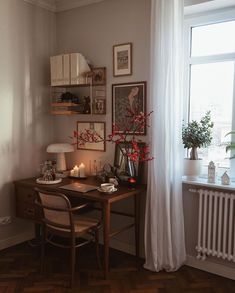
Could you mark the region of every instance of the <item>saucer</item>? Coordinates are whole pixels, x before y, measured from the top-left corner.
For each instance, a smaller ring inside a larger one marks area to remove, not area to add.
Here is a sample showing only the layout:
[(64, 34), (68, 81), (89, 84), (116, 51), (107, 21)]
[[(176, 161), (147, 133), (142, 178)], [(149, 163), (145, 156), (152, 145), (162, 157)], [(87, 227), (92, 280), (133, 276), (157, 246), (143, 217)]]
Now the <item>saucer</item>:
[(102, 193), (109, 194), (111, 194), (117, 191), (117, 188), (115, 188), (110, 192), (105, 192), (103, 189), (99, 188), (97, 190)]

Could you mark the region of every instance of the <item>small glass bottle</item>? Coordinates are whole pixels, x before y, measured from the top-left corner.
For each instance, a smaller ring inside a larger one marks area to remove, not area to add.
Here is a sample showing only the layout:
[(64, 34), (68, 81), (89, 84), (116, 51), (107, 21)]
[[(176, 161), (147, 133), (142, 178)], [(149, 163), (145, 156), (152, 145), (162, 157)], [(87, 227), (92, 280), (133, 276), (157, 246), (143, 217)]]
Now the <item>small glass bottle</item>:
[(93, 169), (92, 174), (93, 176), (97, 176), (97, 164), (96, 160), (94, 160), (93, 165)]

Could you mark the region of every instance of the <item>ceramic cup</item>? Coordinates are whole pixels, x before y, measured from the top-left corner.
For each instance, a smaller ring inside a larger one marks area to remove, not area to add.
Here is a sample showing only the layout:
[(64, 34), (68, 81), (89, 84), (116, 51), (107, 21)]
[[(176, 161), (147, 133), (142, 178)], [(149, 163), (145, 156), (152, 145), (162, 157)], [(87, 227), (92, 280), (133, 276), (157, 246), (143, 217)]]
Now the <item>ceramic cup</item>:
[(103, 192), (110, 192), (114, 191), (115, 187), (113, 183), (103, 183), (102, 185), (101, 183), (101, 188)]

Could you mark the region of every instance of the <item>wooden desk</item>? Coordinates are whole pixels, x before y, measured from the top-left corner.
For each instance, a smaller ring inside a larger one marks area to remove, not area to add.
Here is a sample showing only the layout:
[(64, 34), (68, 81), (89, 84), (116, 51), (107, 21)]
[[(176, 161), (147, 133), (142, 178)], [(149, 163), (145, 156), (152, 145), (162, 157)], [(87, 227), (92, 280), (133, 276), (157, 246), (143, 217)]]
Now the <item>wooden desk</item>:
[[(85, 180), (78, 181), (77, 179), (71, 179), (67, 178), (63, 179), (61, 183), (53, 185), (45, 185), (37, 184), (34, 177), (29, 179), (15, 181), (16, 207), (16, 216), (33, 221), (37, 223), (40, 223), (41, 216), (40, 211), (34, 204), (35, 197), (36, 197), (34, 189), (36, 187), (48, 190), (61, 192), (68, 196), (71, 201), (82, 199), (100, 203), (103, 216), (103, 227), (104, 257), (104, 274), (106, 279), (108, 277), (109, 265), (109, 247), (110, 237), (111, 237), (125, 230), (135, 226), (135, 234), (136, 256), (139, 257), (139, 239), (140, 195), (144, 189), (140, 187), (133, 189), (129, 189), (125, 186), (119, 186), (117, 192), (109, 195), (100, 193), (97, 190), (85, 193), (82, 193), (60, 189), (59, 187), (73, 182), (77, 182), (94, 185), (100, 185), (94, 178), (89, 178)], [(110, 213), (115, 213), (120, 215), (129, 216), (134, 218), (134, 223), (117, 231), (110, 233)], [(130, 197), (134, 197), (134, 214), (132, 215), (126, 213), (111, 211), (111, 204)]]

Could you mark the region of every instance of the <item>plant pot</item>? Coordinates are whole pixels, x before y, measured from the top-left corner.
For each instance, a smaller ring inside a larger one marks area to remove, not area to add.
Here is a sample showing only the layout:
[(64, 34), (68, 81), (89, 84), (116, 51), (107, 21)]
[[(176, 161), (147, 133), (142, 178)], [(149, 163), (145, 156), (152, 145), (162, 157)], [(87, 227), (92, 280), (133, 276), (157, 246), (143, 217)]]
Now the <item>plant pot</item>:
[(184, 174), (187, 178), (189, 180), (193, 180), (191, 181), (197, 180), (198, 177), (201, 173), (202, 163), (202, 159), (195, 160), (191, 160), (187, 158), (185, 158), (184, 161)]

